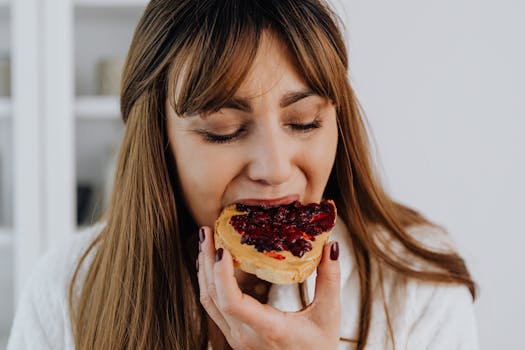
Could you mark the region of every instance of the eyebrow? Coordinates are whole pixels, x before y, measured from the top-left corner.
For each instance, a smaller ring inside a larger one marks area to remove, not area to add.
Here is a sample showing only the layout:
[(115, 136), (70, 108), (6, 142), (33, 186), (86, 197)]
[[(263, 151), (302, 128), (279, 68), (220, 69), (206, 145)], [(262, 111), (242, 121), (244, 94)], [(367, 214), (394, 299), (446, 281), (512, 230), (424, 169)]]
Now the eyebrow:
[[(301, 100), (308, 97), (313, 96), (320, 96), (312, 90), (308, 89), (309, 90), (297, 91), (293, 91), (286, 94), (281, 98), (280, 104), (279, 104), (282, 109)], [(251, 105), (248, 99), (242, 98), (232, 98), (224, 103), (220, 108), (230, 108), (239, 110), (251, 113), (252, 109)]]

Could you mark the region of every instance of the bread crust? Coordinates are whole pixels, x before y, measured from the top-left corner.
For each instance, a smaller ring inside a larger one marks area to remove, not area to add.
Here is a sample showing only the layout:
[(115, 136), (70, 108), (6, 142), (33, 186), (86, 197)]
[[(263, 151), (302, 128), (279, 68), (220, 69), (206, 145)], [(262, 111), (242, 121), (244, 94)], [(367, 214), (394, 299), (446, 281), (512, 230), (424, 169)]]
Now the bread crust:
[[(329, 237), (330, 231), (315, 236), (315, 241), (311, 241), (312, 249), (300, 257), (295, 256), (288, 251), (279, 251), (279, 254), (284, 256), (285, 260), (279, 260), (258, 251), (253, 245), (241, 244), (240, 241), (241, 236), (229, 222), (231, 217), (235, 215), (244, 214), (245, 212), (237, 211), (236, 204), (232, 204), (224, 209), (215, 223), (214, 232), (214, 237), (216, 249), (222, 247), (230, 252), (233, 258), (235, 266), (246, 272), (253, 274), (262, 279), (275, 284), (283, 284), (300, 283), (307, 279), (316, 268), (320, 261), (322, 256), (323, 247)], [(328, 200), (333, 206), (335, 211), (335, 205), (333, 201)]]

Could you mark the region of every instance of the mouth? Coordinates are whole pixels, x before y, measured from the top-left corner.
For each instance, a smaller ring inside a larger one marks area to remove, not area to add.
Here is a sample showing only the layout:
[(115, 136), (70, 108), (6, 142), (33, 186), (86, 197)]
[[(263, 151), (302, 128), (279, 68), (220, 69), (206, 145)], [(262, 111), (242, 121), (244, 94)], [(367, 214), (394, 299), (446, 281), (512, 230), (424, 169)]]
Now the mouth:
[(301, 197), (297, 194), (293, 194), (278, 198), (266, 199), (249, 198), (237, 200), (233, 203), (238, 203), (246, 205), (274, 206), (281, 205), (285, 205), (293, 203), (294, 201), (298, 201)]

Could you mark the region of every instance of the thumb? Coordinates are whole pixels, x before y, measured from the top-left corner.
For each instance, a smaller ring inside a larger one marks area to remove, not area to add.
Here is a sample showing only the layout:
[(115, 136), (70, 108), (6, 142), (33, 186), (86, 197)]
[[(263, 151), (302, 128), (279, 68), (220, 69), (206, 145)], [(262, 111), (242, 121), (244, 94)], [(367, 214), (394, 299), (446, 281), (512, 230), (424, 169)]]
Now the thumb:
[(323, 253), (321, 261), (317, 268), (317, 273), (314, 299), (312, 303), (312, 310), (322, 324), (331, 324), (335, 321), (340, 322), (341, 307), (340, 292), (340, 266), (338, 258), (339, 256), (339, 246), (337, 241), (326, 243), (323, 248)]

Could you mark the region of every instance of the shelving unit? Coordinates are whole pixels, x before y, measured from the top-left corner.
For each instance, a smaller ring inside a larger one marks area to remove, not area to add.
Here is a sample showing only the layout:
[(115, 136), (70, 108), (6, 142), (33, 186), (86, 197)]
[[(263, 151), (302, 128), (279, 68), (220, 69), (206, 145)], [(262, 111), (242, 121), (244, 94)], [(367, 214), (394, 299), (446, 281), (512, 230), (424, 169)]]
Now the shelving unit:
[[(91, 202), (98, 202), (98, 210), (103, 205), (108, 192), (108, 179), (114, 159), (114, 154), (123, 135), (124, 127), (120, 117), (118, 94), (102, 95), (97, 88), (96, 72), (97, 63), (106, 57), (125, 57), (135, 27), (148, 0), (136, 0), (0, 0), (0, 53), (7, 50), (11, 63), (11, 90), (14, 97), (0, 96), (0, 138), (5, 134), (10, 137), (0, 140), (0, 153), (9, 155), (0, 168), (0, 210), (7, 205), (11, 211), (9, 222), (5, 224), (0, 216), (0, 350), (3, 350), (2, 336), (8, 333), (16, 299), (27, 277), (41, 255), (68, 236), (80, 231), (77, 218), (81, 186), (93, 186)], [(90, 203), (87, 216), (96, 220), (98, 213)], [(12, 178), (10, 194), (2, 190), (8, 177)]]
[(0, 228), (0, 247), (10, 247), (12, 244), (13, 239), (12, 238), (13, 236), (11, 231), (5, 228)]
[(9, 7), (9, 0), (0, 0), (0, 19), (3, 19), (8, 17)]
[[(9, 171), (12, 167), (12, 152), (13, 148), (12, 141), (12, 119), (13, 111), (11, 97), (1, 95), (0, 98), (0, 311), (0, 349), (5, 349), (6, 338), (13, 313), (13, 290), (12, 288), (14, 272), (13, 265), (13, 253), (14, 239), (12, 223), (12, 203), (9, 189), (12, 183), (12, 173)], [(12, 23), (10, 13), (11, 8), (8, 0), (0, 0), (0, 59), (5, 59), (4, 55), (11, 55), (10, 44), (11, 40), (10, 35), (12, 34), (10, 28)], [(0, 85), (6, 77), (4, 75), (5, 71), (0, 71)]]
[[(0, 233), (12, 232), (13, 216), (13, 195), (12, 191), (13, 183), (13, 177), (12, 166), (13, 162), (12, 141), (12, 127), (13, 121), (11, 117), (10, 101), (2, 101), (6, 103), (0, 103)], [(0, 239), (0, 246), (7, 241), (4, 239)], [(0, 269), (6, 267), (0, 266)]]
[[(148, 1), (144, 0), (75, 0), (75, 6), (79, 8), (86, 7), (112, 8), (118, 7), (119, 8), (144, 8)], [(0, 0), (1, 2), (6, 0)]]
[(10, 118), (10, 117), (12, 113), (11, 102), (9, 97), (0, 97), (0, 119), (3, 119)]
[(75, 99), (75, 114), (78, 119), (119, 119), (119, 96), (82, 96)]
[[(123, 60), (125, 56), (138, 20), (147, 2), (143, 0), (124, 1), (120, 0), (100, 1), (83, 1), (75, 1), (73, 13), (73, 29), (75, 45), (73, 51), (75, 82), (74, 112), (75, 116), (75, 153), (76, 181), (79, 193), (79, 201), (83, 203), (82, 196), (88, 196), (90, 204), (79, 204), (80, 208), (88, 207), (83, 212), (79, 210), (77, 223), (84, 226), (97, 219), (106, 203), (107, 192), (111, 184), (107, 182), (112, 178), (111, 164), (114, 160), (117, 146), (121, 139), (124, 131), (124, 126), (120, 118), (118, 90), (112, 95), (102, 95), (96, 79), (97, 73), (97, 66), (103, 59)], [(90, 134), (98, 134), (97, 143), (92, 142)]]

